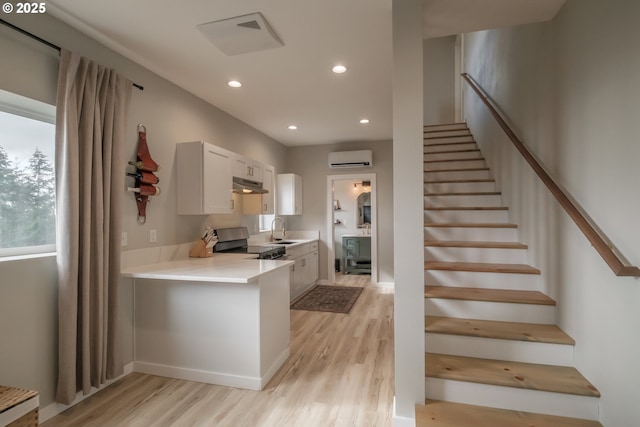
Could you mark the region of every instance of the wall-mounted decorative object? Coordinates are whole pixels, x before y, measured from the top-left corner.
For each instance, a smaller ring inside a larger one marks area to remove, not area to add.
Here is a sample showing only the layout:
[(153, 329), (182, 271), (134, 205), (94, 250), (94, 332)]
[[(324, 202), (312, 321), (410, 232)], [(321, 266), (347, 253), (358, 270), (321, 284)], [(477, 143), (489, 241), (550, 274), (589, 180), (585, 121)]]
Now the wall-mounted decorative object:
[(135, 183), (134, 187), (128, 187), (128, 191), (133, 192), (136, 200), (138, 211), (138, 222), (142, 224), (146, 223), (146, 207), (150, 196), (154, 196), (160, 194), (160, 188), (155, 185), (159, 183), (159, 178), (155, 174), (160, 168), (158, 164), (152, 159), (149, 150), (146, 137), (146, 128), (143, 124), (138, 124), (138, 134), (137, 159), (135, 162), (131, 161), (128, 163), (136, 167), (136, 172), (127, 172), (127, 175), (135, 178)]

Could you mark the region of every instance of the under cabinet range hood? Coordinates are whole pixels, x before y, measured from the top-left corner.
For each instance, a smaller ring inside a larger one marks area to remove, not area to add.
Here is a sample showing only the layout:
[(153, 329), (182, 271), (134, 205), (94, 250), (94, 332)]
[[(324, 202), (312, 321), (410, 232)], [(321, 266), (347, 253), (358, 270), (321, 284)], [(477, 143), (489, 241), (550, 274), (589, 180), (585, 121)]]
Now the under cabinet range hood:
[(260, 182), (253, 181), (238, 177), (233, 177), (233, 192), (241, 194), (264, 194), (269, 192), (263, 188), (263, 184)]

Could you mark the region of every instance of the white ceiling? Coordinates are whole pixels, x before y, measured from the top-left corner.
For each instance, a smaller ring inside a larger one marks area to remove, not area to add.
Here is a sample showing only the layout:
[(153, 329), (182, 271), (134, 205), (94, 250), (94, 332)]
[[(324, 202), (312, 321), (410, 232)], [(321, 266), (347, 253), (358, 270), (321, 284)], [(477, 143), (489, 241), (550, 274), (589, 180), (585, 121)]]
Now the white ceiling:
[[(286, 145), (303, 145), (392, 139), (392, 110), (391, 72), (392, 67), (391, 0), (134, 0), (87, 1), (67, 0), (49, 0), (47, 9), (55, 17)], [(434, 37), (468, 31), (550, 19), (565, 0), (425, 0), (425, 37)], [(284, 43), (283, 47), (231, 56), (224, 54), (204, 37), (196, 25), (260, 11)], [(332, 74), (331, 67), (338, 63), (346, 65), (349, 71), (341, 75)], [(243, 88), (233, 89), (225, 84), (232, 79), (242, 81)], [(360, 118), (370, 118), (371, 124), (360, 125)], [(294, 123), (300, 128), (293, 132), (286, 128)]]

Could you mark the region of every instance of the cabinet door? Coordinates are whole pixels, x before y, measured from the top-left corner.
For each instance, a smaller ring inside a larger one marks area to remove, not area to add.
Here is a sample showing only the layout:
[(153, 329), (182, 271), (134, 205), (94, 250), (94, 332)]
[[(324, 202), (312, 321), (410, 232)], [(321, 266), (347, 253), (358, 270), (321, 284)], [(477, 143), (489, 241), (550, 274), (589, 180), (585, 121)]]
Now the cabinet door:
[(263, 166), (261, 162), (256, 161), (252, 160), (240, 155), (236, 155), (233, 162), (233, 176), (239, 177), (245, 179), (258, 182), (263, 182)]
[(277, 179), (277, 214), (286, 215), (298, 215), (302, 214), (302, 179), (300, 176), (293, 174), (278, 174)]
[(233, 176), (240, 177), (240, 178), (249, 179), (248, 172), (248, 160), (245, 158), (240, 156), (236, 156), (233, 161)]
[(302, 215), (302, 202), (303, 198), (302, 189), (302, 178), (298, 175), (294, 175), (294, 215)]
[(315, 251), (308, 255), (309, 259), (308, 266), (309, 282), (311, 285), (315, 284), (319, 277), (319, 251)]
[(269, 192), (262, 195), (262, 214), (274, 214), (275, 210), (275, 170), (273, 166), (269, 166), (265, 165), (264, 167), (263, 184), (263, 188)]
[(248, 174), (247, 178), (253, 181), (259, 182), (263, 182), (264, 176), (263, 174), (264, 170), (263, 164), (259, 162), (249, 160), (247, 167), (247, 174)]
[(301, 257), (294, 260), (295, 262), (293, 273), (293, 283), (292, 287), (294, 292), (294, 296), (297, 296), (301, 291), (304, 285), (304, 283), (306, 268), (305, 269), (306, 263), (304, 257)]
[(225, 150), (218, 150), (217, 147), (204, 143), (203, 148), (203, 213), (208, 214), (228, 214), (233, 212), (232, 184), (231, 167), (231, 155)]
[(371, 239), (367, 237), (363, 237), (365, 238), (358, 238), (358, 257), (362, 259), (370, 259), (371, 257)]
[(228, 151), (202, 141), (177, 143), (176, 161), (177, 189), (177, 214), (193, 215), (212, 214), (229, 214), (233, 212), (232, 180), (231, 170), (232, 164), (232, 153)]

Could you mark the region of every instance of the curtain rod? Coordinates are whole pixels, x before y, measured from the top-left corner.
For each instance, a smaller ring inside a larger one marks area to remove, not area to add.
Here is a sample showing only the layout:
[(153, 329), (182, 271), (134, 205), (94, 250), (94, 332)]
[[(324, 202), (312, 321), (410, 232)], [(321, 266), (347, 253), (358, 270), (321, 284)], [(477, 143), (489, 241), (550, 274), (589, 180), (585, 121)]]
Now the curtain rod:
[[(0, 18), (0, 23), (26, 36), (43, 44), (60, 52), (62, 48), (29, 32), (6, 21)], [(143, 86), (136, 83), (132, 83), (134, 87), (135, 87), (142, 91), (144, 88)]]

